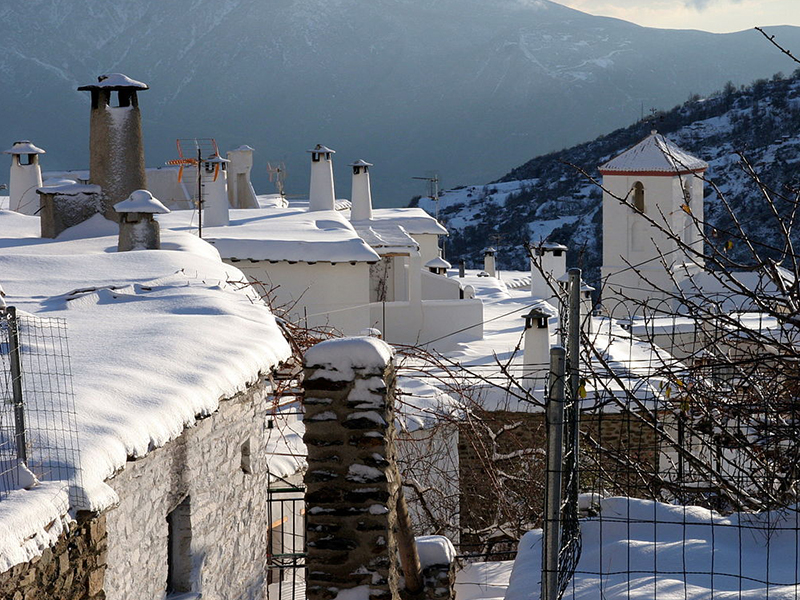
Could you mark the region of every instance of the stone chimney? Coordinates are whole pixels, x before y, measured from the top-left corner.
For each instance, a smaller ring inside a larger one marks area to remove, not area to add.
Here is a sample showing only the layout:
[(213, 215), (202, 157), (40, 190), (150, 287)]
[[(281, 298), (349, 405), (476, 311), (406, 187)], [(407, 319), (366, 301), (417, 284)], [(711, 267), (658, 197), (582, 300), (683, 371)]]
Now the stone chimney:
[(335, 210), (335, 196), (332, 161), (332, 155), (336, 152), (318, 143), (315, 148), (308, 151), (311, 155), (311, 175), (309, 197), (309, 211)]
[(581, 323), (583, 331), (589, 334), (593, 333), (593, 319), (592, 321), (593, 303), (592, 292), (594, 292), (595, 288), (581, 281), (580, 295), (581, 297)]
[(550, 351), (549, 320), (549, 315), (540, 309), (534, 308), (524, 317), (525, 321), (523, 364), (523, 385), (529, 390), (545, 385), (550, 363), (549, 355)]
[(203, 183), (203, 227), (225, 226), (229, 224), (229, 201), (227, 185), (227, 165), (229, 161), (216, 154), (202, 160), (200, 167), (205, 171), (202, 175)]
[(124, 200), (133, 192), (147, 187), (145, 167), (143, 138), (137, 92), (149, 89), (146, 84), (133, 80), (122, 74), (99, 75), (97, 83), (79, 87), (78, 91), (89, 91), (91, 96), (90, 139), (90, 182), (101, 187), (104, 195), (102, 212), (107, 219), (118, 221), (118, 216), (114, 209), (115, 205)]
[(143, 189), (135, 191), (125, 200), (117, 204), (113, 208), (121, 215), (118, 246), (118, 252), (137, 250), (160, 249), (160, 231), (159, 224), (154, 218), (154, 214), (162, 214), (170, 212), (160, 201), (153, 197), (149, 191)]
[(373, 165), (363, 160), (360, 160), (350, 165), (353, 170), (351, 200), (351, 221), (363, 221), (372, 219), (372, 203), (369, 168)]
[(496, 251), (494, 247), (488, 247), (483, 250), (484, 256), (484, 270), (488, 275), (490, 277), (496, 277), (495, 257)]
[(557, 289), (556, 280), (566, 273), (566, 261), (567, 247), (556, 243), (545, 242), (532, 247), (533, 255), (531, 263), (531, 297), (547, 300), (555, 295), (553, 288)]
[(226, 153), (229, 161), (227, 171), (227, 189), (229, 205), (234, 208), (259, 208), (257, 197), (250, 179), (253, 162), (253, 155), (254, 149), (247, 145), (243, 145)]
[(40, 208), (40, 202), (36, 190), (42, 186), (42, 178), (38, 155), (46, 153), (43, 149), (37, 147), (27, 140), (14, 142), (13, 147), (3, 153), (12, 155), (9, 184), (9, 210), (29, 215), (37, 214)]

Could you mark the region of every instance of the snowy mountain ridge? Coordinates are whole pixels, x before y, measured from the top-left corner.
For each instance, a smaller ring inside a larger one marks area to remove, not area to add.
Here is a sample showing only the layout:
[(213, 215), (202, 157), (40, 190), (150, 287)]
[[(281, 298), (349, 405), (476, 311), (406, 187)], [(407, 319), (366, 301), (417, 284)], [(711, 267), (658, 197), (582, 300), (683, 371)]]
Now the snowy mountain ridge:
[[(375, 164), (373, 183), (376, 205), (398, 205), (422, 189), (410, 178), (436, 168), (448, 182), (492, 180), (527, 157), (592, 138), (637, 118), (643, 107), (667, 107), (686, 98), (692, 92), (709, 93), (731, 78), (737, 85), (785, 68), (785, 59), (754, 31), (723, 35), (643, 28), (620, 20), (589, 15), (546, 0), (377, 0), (368, 4), (349, 0), (282, 0), (271, 3), (246, 0), (110, 3), (102, 1), (37, 0), (0, 6), (6, 52), (0, 58), (4, 80), (0, 124), (9, 141), (29, 138), (48, 151), (45, 163), (48, 171), (87, 167), (88, 159), (83, 143), (88, 127), (87, 99), (74, 89), (104, 72), (120, 71), (149, 84), (152, 90), (141, 96), (148, 165), (154, 166), (174, 157), (175, 138), (216, 137), (223, 150), (247, 143), (258, 150), (253, 178), (257, 189), (270, 190), (265, 161), (286, 160), (288, 193), (307, 193), (306, 149), (321, 142), (335, 149), (342, 165), (362, 157)], [(789, 47), (800, 47), (800, 29), (789, 27), (771, 29)], [(337, 169), (337, 187), (346, 194), (350, 185), (348, 169)], [(58, 112), (48, 103), (51, 97), (63, 98)]]
[[(745, 226), (748, 235), (768, 247), (777, 248), (775, 222), (760, 197), (760, 192), (742, 166), (738, 152), (742, 152), (763, 180), (774, 191), (792, 196), (800, 185), (797, 166), (800, 161), (800, 72), (788, 79), (759, 80), (751, 86), (737, 90), (732, 85), (712, 97), (694, 99), (669, 111), (572, 148), (532, 159), (492, 184), (462, 187), (444, 192), (439, 203), (439, 216), (451, 232), (447, 252), (448, 260), (454, 263), (463, 258), (470, 267), (477, 267), (482, 261), (482, 249), (490, 244), (499, 249), (497, 260), (500, 268), (522, 270), (528, 267), (523, 243), (547, 240), (567, 244), (570, 248), (569, 263), (588, 270), (588, 280), (597, 284), (602, 256), (602, 191), (577, 170), (582, 169), (599, 180), (598, 166), (645, 137), (654, 128), (685, 150), (709, 163), (708, 176), (738, 213), (747, 215)], [(707, 234), (714, 235), (731, 230), (732, 224), (714, 189), (706, 184), (705, 214)], [(731, 256), (748, 261), (742, 244), (731, 248)], [(429, 211), (437, 210), (430, 199), (421, 199), (418, 204)], [(767, 249), (767, 253), (778, 257), (779, 253)]]

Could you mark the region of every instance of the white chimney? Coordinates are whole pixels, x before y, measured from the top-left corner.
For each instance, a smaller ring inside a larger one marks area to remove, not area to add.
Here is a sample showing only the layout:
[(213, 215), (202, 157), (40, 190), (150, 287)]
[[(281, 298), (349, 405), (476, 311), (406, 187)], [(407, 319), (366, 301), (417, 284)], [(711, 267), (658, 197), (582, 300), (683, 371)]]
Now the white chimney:
[(227, 188), (227, 165), (229, 161), (215, 154), (208, 158), (203, 160), (199, 168), (203, 169), (202, 177), (203, 181), (203, 227), (225, 226), (229, 224), (229, 204)]
[(227, 152), (227, 157), (230, 162), (227, 166), (227, 176), (228, 200), (231, 207), (236, 208), (259, 208), (257, 198), (251, 182), (250, 176), (253, 164), (253, 147), (245, 145)]
[(359, 160), (349, 165), (353, 168), (351, 202), (351, 221), (363, 221), (372, 219), (372, 204), (369, 168), (373, 165), (363, 160)]
[(588, 334), (593, 334), (593, 329), (592, 313), (593, 305), (592, 292), (595, 291), (595, 288), (581, 281), (580, 295), (581, 297), (581, 314), (580, 318), (583, 331)]
[(40, 203), (36, 190), (42, 186), (42, 178), (38, 155), (46, 152), (42, 149), (37, 147), (29, 141), (16, 141), (12, 148), (3, 152), (12, 155), (9, 184), (9, 209), (23, 214), (34, 215), (39, 211)]
[(533, 308), (528, 314), (523, 317), (525, 320), (523, 366), (522, 378), (524, 387), (529, 390), (546, 385), (546, 379), (549, 373), (550, 361), (549, 355), (550, 351), (549, 320), (549, 315), (538, 308)]
[(311, 155), (311, 175), (309, 197), (309, 211), (335, 210), (335, 197), (332, 160), (332, 155), (336, 152), (318, 143), (315, 148), (308, 151)]
[(532, 248), (533, 254), (531, 265), (531, 296), (535, 298), (548, 299), (555, 295), (553, 290), (556, 286), (556, 282), (566, 271), (566, 261), (567, 247), (556, 243), (544, 242)]
[(496, 251), (493, 247), (488, 247), (484, 249), (484, 270), (488, 275), (490, 277), (496, 277), (495, 259), (495, 255)]

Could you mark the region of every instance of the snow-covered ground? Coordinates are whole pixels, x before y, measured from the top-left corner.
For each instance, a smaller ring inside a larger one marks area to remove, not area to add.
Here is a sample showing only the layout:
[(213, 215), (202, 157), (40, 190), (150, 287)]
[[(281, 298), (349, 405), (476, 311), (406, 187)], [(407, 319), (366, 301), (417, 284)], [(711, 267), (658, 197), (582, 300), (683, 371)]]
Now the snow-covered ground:
[[(599, 515), (581, 520), (582, 554), (575, 574), (563, 597), (567, 599), (643, 600), (647, 599), (668, 600), (732, 599), (753, 600), (795, 600), (800, 594), (799, 514), (797, 509), (757, 514), (742, 513), (726, 516), (698, 507), (685, 507), (625, 498), (607, 498), (600, 502)], [(540, 596), (542, 530), (533, 530), (521, 539), (505, 596), (505, 600), (538, 600)], [(501, 585), (506, 578), (498, 576), (496, 580)]]

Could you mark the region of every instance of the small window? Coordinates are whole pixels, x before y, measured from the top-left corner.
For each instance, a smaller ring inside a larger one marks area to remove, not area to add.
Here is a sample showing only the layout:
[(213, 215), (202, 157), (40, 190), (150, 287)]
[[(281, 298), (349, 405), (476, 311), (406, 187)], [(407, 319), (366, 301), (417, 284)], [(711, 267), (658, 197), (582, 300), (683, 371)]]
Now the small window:
[(167, 594), (176, 594), (191, 592), (191, 545), (192, 537), (190, 516), (191, 510), (190, 497), (186, 496), (180, 504), (167, 515), (168, 537), (167, 584), (166, 588)]
[(251, 455), (251, 442), (249, 438), (241, 446), (241, 457), (240, 466), (243, 473), (248, 474), (252, 474)]
[(633, 207), (637, 212), (644, 213), (645, 211), (644, 191), (644, 187), (642, 183), (637, 181), (634, 185), (632, 189), (633, 195)]
[(36, 155), (34, 154), (20, 154), (19, 157), (19, 164), (25, 166), (34, 164)]
[(316, 152), (312, 152), (312, 162), (319, 162), (321, 158), (321, 154)]
[(555, 257), (559, 257), (562, 256), (563, 251), (560, 249), (556, 249), (552, 252)]

